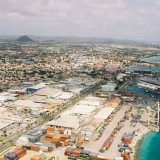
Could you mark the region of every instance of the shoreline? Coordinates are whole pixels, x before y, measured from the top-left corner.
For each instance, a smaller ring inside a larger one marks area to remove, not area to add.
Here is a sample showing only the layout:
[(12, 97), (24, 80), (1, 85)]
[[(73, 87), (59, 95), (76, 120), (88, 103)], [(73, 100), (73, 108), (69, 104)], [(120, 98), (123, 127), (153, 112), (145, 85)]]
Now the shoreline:
[(139, 150), (143, 140), (144, 140), (144, 137), (152, 131), (149, 130), (145, 132), (144, 133), (137, 136), (138, 137), (135, 143), (132, 147), (133, 153), (133, 155), (131, 156), (133, 160), (138, 160), (138, 158)]

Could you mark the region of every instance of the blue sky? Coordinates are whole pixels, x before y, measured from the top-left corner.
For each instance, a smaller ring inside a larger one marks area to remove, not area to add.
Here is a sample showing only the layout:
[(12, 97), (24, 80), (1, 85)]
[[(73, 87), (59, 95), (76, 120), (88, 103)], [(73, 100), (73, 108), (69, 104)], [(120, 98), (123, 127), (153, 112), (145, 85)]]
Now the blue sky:
[(127, 39), (139, 40), (156, 41), (160, 41), (160, 0), (0, 0), (0, 35), (22, 35), (26, 34), (54, 36), (72, 36), (105, 37)]

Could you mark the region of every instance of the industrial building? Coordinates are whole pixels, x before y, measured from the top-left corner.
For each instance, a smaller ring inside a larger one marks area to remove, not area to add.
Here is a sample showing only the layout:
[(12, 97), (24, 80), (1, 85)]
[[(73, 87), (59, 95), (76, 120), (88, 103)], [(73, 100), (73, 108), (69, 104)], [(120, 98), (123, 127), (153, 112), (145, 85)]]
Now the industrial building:
[(107, 85), (102, 85), (101, 87), (101, 91), (106, 92), (114, 92), (117, 85), (115, 84), (117, 83), (110, 83), (112, 82), (105, 84)]

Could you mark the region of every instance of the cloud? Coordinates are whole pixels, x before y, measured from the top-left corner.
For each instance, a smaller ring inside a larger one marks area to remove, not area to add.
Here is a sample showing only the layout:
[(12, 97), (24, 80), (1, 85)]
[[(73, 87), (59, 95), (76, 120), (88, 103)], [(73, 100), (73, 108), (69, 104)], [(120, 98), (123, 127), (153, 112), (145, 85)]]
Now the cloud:
[(89, 36), (121, 38), (129, 39), (152, 40), (160, 40), (160, 38), (158, 35), (160, 31), (160, 21), (159, 23), (160, 15), (160, 5), (159, 0), (0, 0), (0, 34), (24, 34), (47, 35), (52, 35), (50, 36), (58, 35), (71, 36), (69, 35), (84, 36)]

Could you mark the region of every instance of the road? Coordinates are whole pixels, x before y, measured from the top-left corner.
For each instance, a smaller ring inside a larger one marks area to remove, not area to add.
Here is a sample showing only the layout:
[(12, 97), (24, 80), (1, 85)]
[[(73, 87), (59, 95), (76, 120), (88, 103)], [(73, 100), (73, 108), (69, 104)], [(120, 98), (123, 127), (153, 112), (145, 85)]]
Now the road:
[[(104, 152), (105, 153), (100, 153), (100, 155), (110, 159), (114, 159), (116, 157), (121, 156), (121, 153), (117, 150), (119, 149), (118, 144), (121, 144), (121, 139), (124, 133), (131, 133), (134, 131), (135, 131), (139, 130), (138, 137), (136, 137), (134, 139), (132, 145), (133, 148), (135, 145), (139, 136), (143, 135), (144, 132), (145, 134), (148, 130), (148, 128), (142, 124), (141, 123), (137, 123), (137, 124), (135, 127), (131, 126), (131, 121), (130, 123), (131, 118), (130, 116), (130, 119), (123, 122), (123, 126), (120, 131), (118, 131), (116, 136), (114, 140), (109, 149)], [(117, 124), (122, 118), (125, 114), (125, 111), (129, 109), (131, 105), (122, 105), (121, 109), (115, 114), (113, 119), (106, 128), (101, 138), (97, 141), (91, 141), (84, 146), (86, 150), (87, 150), (99, 153), (99, 150), (105, 141), (111, 134), (114, 129), (117, 125)], [(137, 112), (137, 110), (134, 106), (133, 108), (130, 114), (132, 114), (131, 113), (135, 115)], [(147, 121), (147, 113), (145, 113), (145, 117), (142, 118), (143, 121)]]

